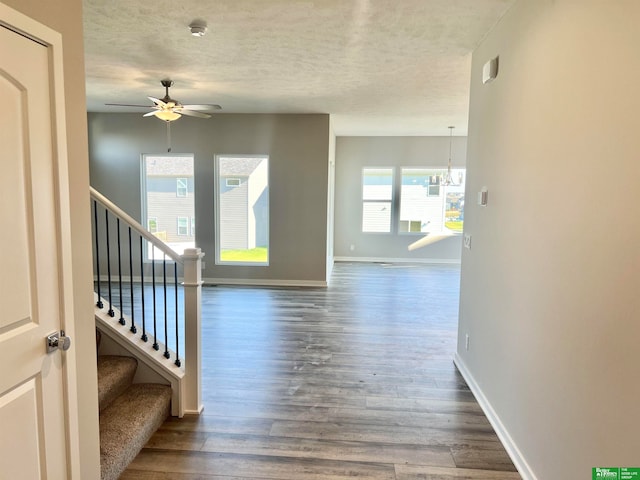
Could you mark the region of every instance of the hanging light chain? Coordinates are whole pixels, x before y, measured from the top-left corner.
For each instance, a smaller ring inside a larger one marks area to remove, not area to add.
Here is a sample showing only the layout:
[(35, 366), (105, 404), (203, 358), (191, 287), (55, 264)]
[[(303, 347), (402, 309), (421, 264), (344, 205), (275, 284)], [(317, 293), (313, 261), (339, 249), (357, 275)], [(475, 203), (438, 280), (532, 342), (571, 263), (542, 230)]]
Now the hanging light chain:
[(446, 186), (454, 184), (453, 179), (451, 174), (452, 158), (452, 138), (454, 126), (449, 126), (450, 133), (449, 152), (448, 164), (447, 173), (442, 182), (442, 185)]

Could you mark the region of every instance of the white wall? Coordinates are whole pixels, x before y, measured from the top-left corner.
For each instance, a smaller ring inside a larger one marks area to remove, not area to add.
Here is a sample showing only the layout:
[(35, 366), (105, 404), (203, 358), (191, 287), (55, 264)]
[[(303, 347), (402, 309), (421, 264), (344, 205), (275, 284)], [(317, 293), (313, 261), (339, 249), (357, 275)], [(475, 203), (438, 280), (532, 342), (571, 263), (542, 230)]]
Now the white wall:
[[(414, 234), (362, 233), (362, 171), (364, 167), (426, 167), (446, 168), (449, 156), (450, 137), (337, 137), (336, 148), (335, 240), (335, 256), (339, 259), (366, 259), (449, 262), (454, 263), (460, 262), (462, 244), (460, 235), (442, 240), (413, 251), (408, 251), (407, 246), (421, 238), (423, 234)], [(466, 151), (466, 137), (454, 137), (452, 143), (452, 164), (455, 169), (465, 167)]]
[[(640, 462), (640, 363), (638, 356), (640, 337), (640, 257), (637, 250), (640, 243), (640, 93), (640, 2), (633, 0), (519, 0), (477, 49), (473, 57), (467, 169), (467, 198), (471, 198), (483, 185), (489, 188), (489, 204), (484, 209), (470, 202), (466, 205), (465, 230), (472, 235), (472, 250), (463, 250), (458, 353), (460, 364), (512, 440), (510, 446), (526, 478), (571, 480), (590, 478), (592, 466), (637, 466)], [(493, 84), (481, 85), (482, 64), (500, 54), (500, 72)], [(465, 335), (470, 334), (470, 349), (465, 350)]]
[(72, 340), (78, 361), (78, 406), (80, 437), (81, 479), (99, 478), (99, 452), (97, 381), (95, 354), (95, 324), (93, 320), (91, 256), (91, 233), (89, 219), (89, 178), (87, 152), (87, 137), (82, 20), (82, 0), (62, 0), (54, 2), (46, 0), (1, 0), (7, 5), (62, 34), (64, 63), (64, 87), (65, 101), (71, 213), (72, 249), (75, 326), (76, 338)]

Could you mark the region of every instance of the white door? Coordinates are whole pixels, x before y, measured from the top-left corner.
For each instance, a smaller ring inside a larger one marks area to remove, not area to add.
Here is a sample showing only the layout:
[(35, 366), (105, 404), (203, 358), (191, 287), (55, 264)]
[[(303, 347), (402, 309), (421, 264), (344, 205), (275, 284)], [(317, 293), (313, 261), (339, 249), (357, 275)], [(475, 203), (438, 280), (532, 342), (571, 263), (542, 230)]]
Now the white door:
[(68, 248), (61, 240), (65, 215), (61, 210), (59, 174), (61, 162), (67, 163), (60, 156), (59, 134), (54, 119), (60, 119), (56, 110), (57, 101), (53, 92), (60, 91), (53, 83), (55, 65), (50, 48), (12, 30), (6, 24), (17, 17), (13, 16), (7, 20), (8, 13), (16, 13), (0, 5), (0, 98), (3, 104), (0, 119), (0, 429), (0, 479), (64, 479), (70, 477), (69, 442), (75, 441), (68, 431), (69, 416), (66, 400), (68, 359), (63, 351), (46, 352), (45, 337), (69, 324), (71, 318), (65, 319), (68, 302), (66, 255)]

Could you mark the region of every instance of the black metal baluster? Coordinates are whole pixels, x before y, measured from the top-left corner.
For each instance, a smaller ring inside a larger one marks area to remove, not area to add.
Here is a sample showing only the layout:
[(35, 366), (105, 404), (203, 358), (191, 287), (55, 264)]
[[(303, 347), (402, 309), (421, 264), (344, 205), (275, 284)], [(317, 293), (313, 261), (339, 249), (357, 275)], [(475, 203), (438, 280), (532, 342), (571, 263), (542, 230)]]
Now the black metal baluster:
[(107, 260), (108, 286), (109, 306), (108, 315), (114, 318), (115, 314), (112, 305), (113, 305), (112, 300), (111, 270), (110, 257), (110, 249), (109, 226), (109, 213), (107, 209), (105, 209), (105, 215), (106, 237)]
[(124, 326), (127, 323), (123, 317), (123, 302), (122, 279), (121, 252), (120, 226), (120, 219), (116, 216), (117, 226), (117, 238), (118, 260), (118, 270), (119, 292), (119, 304), (120, 314), (119, 323)]
[(129, 251), (128, 249), (129, 259), (130, 285), (130, 292), (131, 314), (131, 324), (130, 331), (135, 334), (137, 331), (135, 324), (134, 301), (133, 275), (133, 270), (132, 247), (131, 227), (129, 225), (128, 230), (128, 243)]
[(164, 303), (164, 342), (165, 346), (164, 357), (168, 359), (170, 358), (170, 354), (168, 350), (168, 323), (167, 300), (167, 289), (166, 266), (166, 254), (163, 254), (163, 281)]
[(94, 213), (95, 235), (95, 248), (96, 262), (97, 284), (97, 293), (98, 299), (95, 306), (101, 309), (104, 307), (101, 296), (101, 292), (100, 281), (101, 283), (100, 274), (100, 270), (99, 247), (99, 234), (98, 223), (97, 202), (98, 201), (94, 200)]
[(156, 292), (156, 288), (155, 265), (155, 247), (151, 243), (152, 255), (152, 282), (153, 304), (153, 322), (154, 338), (154, 342), (153, 347), (156, 351), (159, 350), (159, 345), (157, 341), (157, 315)]
[(142, 334), (141, 338), (144, 342), (148, 342), (148, 337), (146, 333), (145, 316), (145, 296), (144, 287), (145, 289), (144, 280), (144, 259), (143, 238), (144, 237), (140, 236), (140, 258), (141, 290), (141, 303), (142, 311), (141, 309), (142, 317)]
[(175, 324), (176, 334), (175, 332), (176, 340), (176, 350), (175, 348), (176, 356), (175, 365), (179, 367), (181, 363), (179, 356), (179, 341), (178, 308), (178, 283), (177, 262), (174, 261), (174, 275), (175, 297)]

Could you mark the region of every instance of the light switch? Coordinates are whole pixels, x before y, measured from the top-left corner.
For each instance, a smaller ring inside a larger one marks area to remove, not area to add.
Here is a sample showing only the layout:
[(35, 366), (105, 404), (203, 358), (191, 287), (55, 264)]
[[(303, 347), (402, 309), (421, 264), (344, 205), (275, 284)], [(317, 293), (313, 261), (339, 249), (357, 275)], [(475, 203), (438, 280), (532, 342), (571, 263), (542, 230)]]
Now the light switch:
[(478, 205), (482, 206), (486, 206), (488, 201), (488, 189), (484, 186), (479, 193), (478, 191)]

